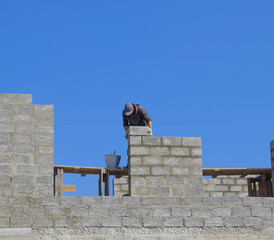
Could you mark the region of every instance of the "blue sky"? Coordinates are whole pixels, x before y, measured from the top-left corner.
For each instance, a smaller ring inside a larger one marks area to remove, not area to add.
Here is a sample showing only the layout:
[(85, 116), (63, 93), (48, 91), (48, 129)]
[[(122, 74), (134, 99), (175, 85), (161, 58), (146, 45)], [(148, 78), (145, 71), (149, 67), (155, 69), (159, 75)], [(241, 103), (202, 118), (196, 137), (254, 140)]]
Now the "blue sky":
[[(240, 168), (249, 167), (253, 168), (270, 167), (270, 148), (269, 143), (274, 137), (273, 127), (274, 59), (274, 2), (269, 0), (263, 1), (211, 1), (66, 1), (29, 1), (0, 1), (0, 93), (33, 93), (33, 104), (53, 104), (55, 109), (55, 164), (96, 167), (105, 167), (104, 155), (115, 151), (122, 156), (121, 166), (126, 165), (127, 142), (124, 136), (121, 113), (126, 102), (137, 103), (145, 107), (152, 119), (154, 136), (202, 137), (203, 168)], [(65, 175), (65, 184), (77, 184), (77, 192), (65, 195), (97, 195), (97, 176), (80, 177), (79, 175)]]

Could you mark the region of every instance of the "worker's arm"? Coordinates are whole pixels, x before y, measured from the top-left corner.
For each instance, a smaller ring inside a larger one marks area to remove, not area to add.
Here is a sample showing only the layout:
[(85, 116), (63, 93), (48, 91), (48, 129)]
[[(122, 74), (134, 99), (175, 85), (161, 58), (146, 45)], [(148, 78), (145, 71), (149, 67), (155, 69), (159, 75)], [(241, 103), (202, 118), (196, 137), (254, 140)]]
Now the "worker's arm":
[(148, 131), (149, 134), (152, 135), (152, 121), (148, 121), (149, 130)]

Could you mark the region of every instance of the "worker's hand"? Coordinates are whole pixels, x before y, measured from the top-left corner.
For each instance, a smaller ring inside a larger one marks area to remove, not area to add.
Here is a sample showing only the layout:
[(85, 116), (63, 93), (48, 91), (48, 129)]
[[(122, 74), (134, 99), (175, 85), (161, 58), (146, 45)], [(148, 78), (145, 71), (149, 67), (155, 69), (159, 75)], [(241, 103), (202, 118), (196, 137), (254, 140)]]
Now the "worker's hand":
[(153, 129), (149, 128), (148, 132), (151, 137), (152, 134), (152, 130)]
[(126, 131), (125, 136), (126, 139), (128, 139), (128, 131)]

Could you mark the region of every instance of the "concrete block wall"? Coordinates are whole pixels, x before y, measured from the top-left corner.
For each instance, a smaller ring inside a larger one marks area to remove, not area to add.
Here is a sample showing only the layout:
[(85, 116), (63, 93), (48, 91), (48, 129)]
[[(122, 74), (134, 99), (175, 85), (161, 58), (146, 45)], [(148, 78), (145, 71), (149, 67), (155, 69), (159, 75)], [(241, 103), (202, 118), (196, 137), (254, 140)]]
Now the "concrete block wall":
[(0, 94), (0, 196), (4, 197), (37, 196), (41, 197), (53, 195), (53, 105), (32, 105), (32, 94)]
[[(254, 174), (250, 176), (246, 176), (245, 178), (241, 178), (240, 176), (220, 176), (216, 178), (203, 178), (204, 197), (247, 197), (248, 193), (247, 178), (251, 177), (254, 178)], [(129, 193), (128, 190), (128, 178), (129, 177), (125, 176), (121, 178), (114, 178), (113, 182), (114, 186), (114, 196), (122, 196)]]
[(247, 178), (251, 178), (250, 177), (254, 178), (256, 176), (252, 175), (241, 178), (241, 176), (232, 175), (228, 176), (222, 175), (224, 176), (219, 176), (215, 178), (205, 178), (203, 179), (204, 189), (204, 196), (207, 197), (247, 197), (248, 195), (248, 191)]
[(129, 191), (131, 196), (149, 196), (154, 197), (158, 196), (177, 197), (203, 197), (203, 192), (202, 163), (201, 142), (201, 138), (187, 137), (152, 137), (147, 135), (148, 127), (130, 127), (129, 148)]
[[(272, 140), (270, 144), (271, 158), (272, 171), (272, 175), (273, 177), (274, 175), (274, 140)], [(274, 195), (274, 184), (272, 184), (272, 191)], [(274, 177), (272, 178), (273, 180)]]

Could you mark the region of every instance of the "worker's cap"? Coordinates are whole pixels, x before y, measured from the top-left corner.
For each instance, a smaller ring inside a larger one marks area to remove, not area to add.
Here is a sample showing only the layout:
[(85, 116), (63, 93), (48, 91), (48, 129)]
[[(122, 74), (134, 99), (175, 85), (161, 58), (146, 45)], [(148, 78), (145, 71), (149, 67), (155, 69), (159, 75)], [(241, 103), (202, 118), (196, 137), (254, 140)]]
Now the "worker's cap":
[(127, 116), (129, 116), (131, 112), (133, 109), (133, 104), (131, 103), (127, 103), (125, 106), (124, 110), (124, 114)]

